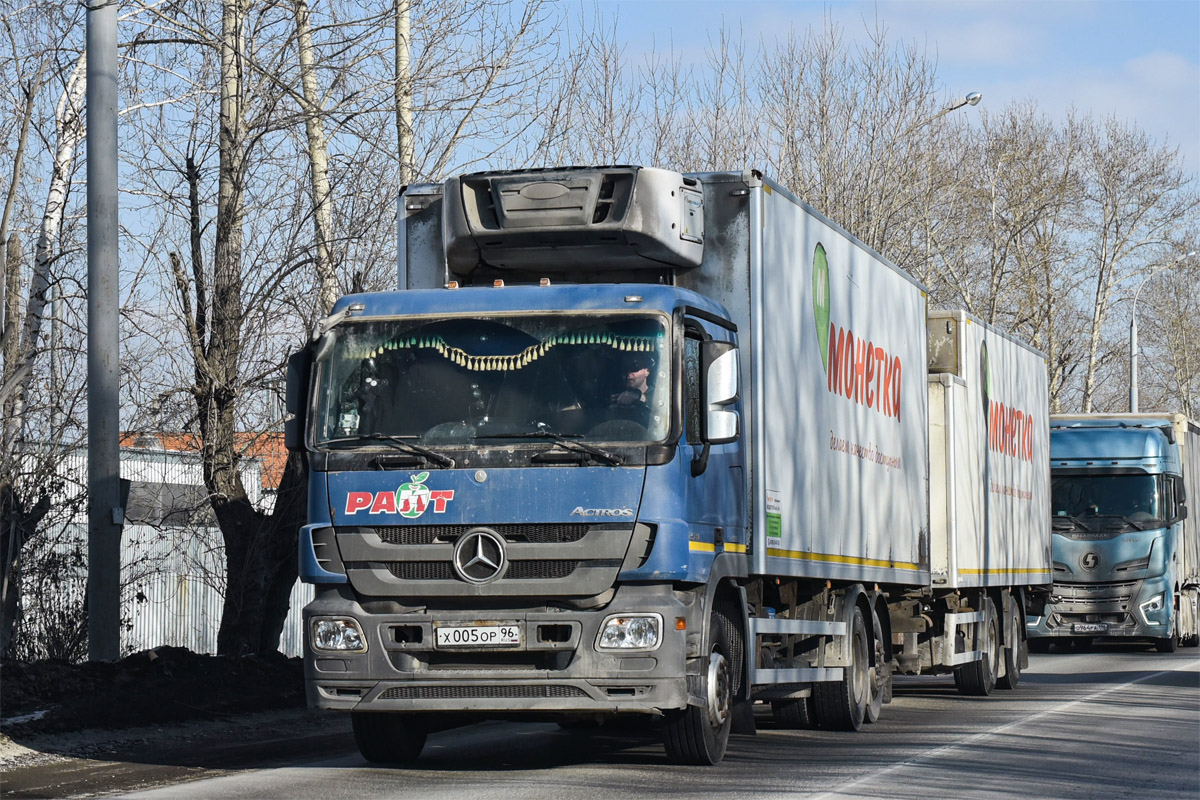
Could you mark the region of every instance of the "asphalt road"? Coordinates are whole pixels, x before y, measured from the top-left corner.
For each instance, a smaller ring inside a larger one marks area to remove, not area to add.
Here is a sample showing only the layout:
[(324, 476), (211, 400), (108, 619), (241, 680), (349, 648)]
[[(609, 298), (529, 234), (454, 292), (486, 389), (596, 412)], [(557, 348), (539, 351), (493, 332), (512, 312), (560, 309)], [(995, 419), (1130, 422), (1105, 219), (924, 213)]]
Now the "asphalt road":
[[(244, 752), (241, 766), (181, 768), (175, 761), (156, 780), (152, 772), (131, 783), (119, 762), (92, 768), (113, 778), (84, 785), (58, 784), (59, 796), (95, 796), (161, 781), (172, 784), (121, 796), (143, 798), (371, 798), (572, 799), (642, 796), (666, 797), (911, 798), (1200, 798), (1200, 651), (1191, 649), (1168, 655), (1131, 647), (1101, 645), (1089, 651), (1035, 655), (1019, 689), (977, 699), (960, 697), (946, 678), (897, 679), (895, 699), (878, 722), (857, 733), (778, 730), (762, 715), (758, 736), (734, 736), (724, 763), (711, 769), (667, 765), (656, 737), (635, 731), (571, 732), (549, 724), (484, 723), (432, 734), (417, 769), (374, 768), (358, 756), (344, 731), (310, 743), (305, 758), (263, 770)], [(277, 763), (283, 752), (277, 746), (258, 763)], [(151, 769), (154, 758), (141, 758), (141, 769)], [(20, 791), (10, 796), (36, 797), (38, 792)], [(0, 787), (5, 798), (17, 786)]]

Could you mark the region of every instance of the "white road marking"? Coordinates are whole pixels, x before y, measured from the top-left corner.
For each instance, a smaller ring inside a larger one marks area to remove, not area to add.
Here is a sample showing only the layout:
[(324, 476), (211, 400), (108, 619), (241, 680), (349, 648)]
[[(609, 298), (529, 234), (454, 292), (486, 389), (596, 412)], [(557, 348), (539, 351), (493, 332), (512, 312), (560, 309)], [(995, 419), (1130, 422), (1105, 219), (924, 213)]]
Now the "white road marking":
[(1067, 702), (1020, 719), (974, 735), (964, 740), (949, 744), (878, 770), (843, 784), (831, 790), (814, 795), (808, 795), (806, 800), (830, 800), (846, 797), (848, 792), (861, 785), (898, 770), (938, 758), (944, 754), (955, 750), (969, 747), (985, 739), (1002, 734), (1011, 729), (1027, 725), (1044, 717), (1065, 712), (1077, 706), (1084, 705), (1113, 692), (1177, 671), (1190, 670), (1200, 667), (1200, 659), (1189, 663), (1143, 676), (1125, 683), (1108, 687), (1082, 698)]

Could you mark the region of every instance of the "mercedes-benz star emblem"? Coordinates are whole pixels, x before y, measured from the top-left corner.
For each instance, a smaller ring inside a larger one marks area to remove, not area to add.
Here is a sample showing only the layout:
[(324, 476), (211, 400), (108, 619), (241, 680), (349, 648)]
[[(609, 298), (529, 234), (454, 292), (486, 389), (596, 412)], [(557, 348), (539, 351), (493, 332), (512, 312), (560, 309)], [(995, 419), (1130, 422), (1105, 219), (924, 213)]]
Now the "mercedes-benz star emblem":
[(461, 536), (455, 546), (453, 554), (453, 563), (456, 573), (466, 581), (477, 584), (487, 583), (499, 577), (506, 565), (506, 557), (503, 537), (491, 530), (483, 528), (476, 528)]

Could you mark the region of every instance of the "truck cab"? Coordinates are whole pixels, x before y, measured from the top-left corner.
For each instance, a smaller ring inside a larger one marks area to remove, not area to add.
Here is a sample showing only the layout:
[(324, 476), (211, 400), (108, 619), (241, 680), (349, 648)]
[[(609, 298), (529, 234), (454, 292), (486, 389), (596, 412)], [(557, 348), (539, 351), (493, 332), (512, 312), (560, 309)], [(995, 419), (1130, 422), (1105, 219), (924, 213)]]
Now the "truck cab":
[[(315, 585), (315, 600), (305, 609), (307, 689), (311, 706), (352, 712), (359, 749), (372, 761), (405, 760), (419, 753), (429, 718), (459, 714), (587, 720), (618, 714), (700, 721), (709, 743), (697, 751), (677, 736), (676, 761), (710, 763), (723, 755), (740, 661), (709, 629), (721, 575), (744, 575), (748, 538), (737, 328), (719, 302), (668, 281), (674, 270), (692, 267), (703, 231), (685, 179), (677, 174), (616, 168), (479, 179), (465, 178), (446, 190), (464, 219), (440, 208), (443, 194), (411, 190), (403, 195), (402, 290), (342, 297), (290, 370), (291, 446), (305, 448), (310, 469), (309, 523), (300, 532), (301, 579)], [(419, 236), (426, 211), (449, 233), (424, 246)], [(693, 679), (723, 687), (701, 701), (688, 693)], [(491, 235), (477, 236), (481, 217), (508, 219)], [(624, 220), (605, 235), (603, 213)], [(587, 222), (586, 236), (573, 231), (575, 216)]]
[(1094, 637), (1142, 638), (1154, 642), (1160, 651), (1173, 651), (1181, 637), (1178, 618), (1184, 521), (1188, 516), (1180, 450), (1176, 431), (1169, 420), (1150, 418), (1054, 417), (1051, 423), (1051, 517), (1054, 578), (1052, 594), (1042, 614), (1028, 618), (1028, 634), (1035, 647), (1043, 649), (1052, 641), (1090, 641)]

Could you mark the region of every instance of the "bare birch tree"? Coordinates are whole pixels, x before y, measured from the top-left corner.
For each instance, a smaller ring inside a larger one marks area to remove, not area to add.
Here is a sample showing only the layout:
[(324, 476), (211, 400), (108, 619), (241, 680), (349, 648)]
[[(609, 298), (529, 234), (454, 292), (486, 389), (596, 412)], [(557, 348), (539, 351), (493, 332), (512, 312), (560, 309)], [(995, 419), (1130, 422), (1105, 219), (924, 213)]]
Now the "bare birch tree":
[(1091, 319), (1087, 340), (1081, 404), (1084, 413), (1095, 410), (1099, 375), (1103, 367), (1120, 352), (1120, 347), (1106, 344), (1106, 330), (1118, 288), (1131, 277), (1149, 269), (1166, 257), (1185, 224), (1190, 224), (1198, 204), (1188, 176), (1182, 170), (1177, 150), (1158, 144), (1134, 124), (1110, 118), (1089, 129), (1084, 160), (1086, 183), (1084, 208), (1087, 264), (1083, 265), (1090, 277), (1089, 301), (1092, 305)]
[[(5, 243), (4, 322), (0, 345), (4, 360), (0, 376), (0, 405), (3, 409), (3, 421), (0, 425), (0, 559), (2, 594), (0, 598), (0, 653), (7, 649), (16, 615), (21, 551), (26, 541), (35, 534), (50, 505), (55, 463), (52, 457), (31, 468), (28, 461), (39, 457), (20, 441), (28, 410), (27, 399), (35, 374), (36, 361), (43, 351), (41, 339), (54, 261), (61, 255), (59, 244), (78, 144), (84, 139), (83, 108), (86, 66), (84, 56), (79, 56), (70, 72), (56, 107), (53, 163), (40, 223), (31, 274), (19, 330), (15, 323), (19, 314), (22, 256), (17, 237), (9, 233)], [(12, 178), (15, 185), (20, 175), (15, 169)], [(5, 218), (12, 208), (6, 200)], [(51, 440), (62, 432), (50, 431)], [(32, 104), (25, 106), (32, 114)]]

